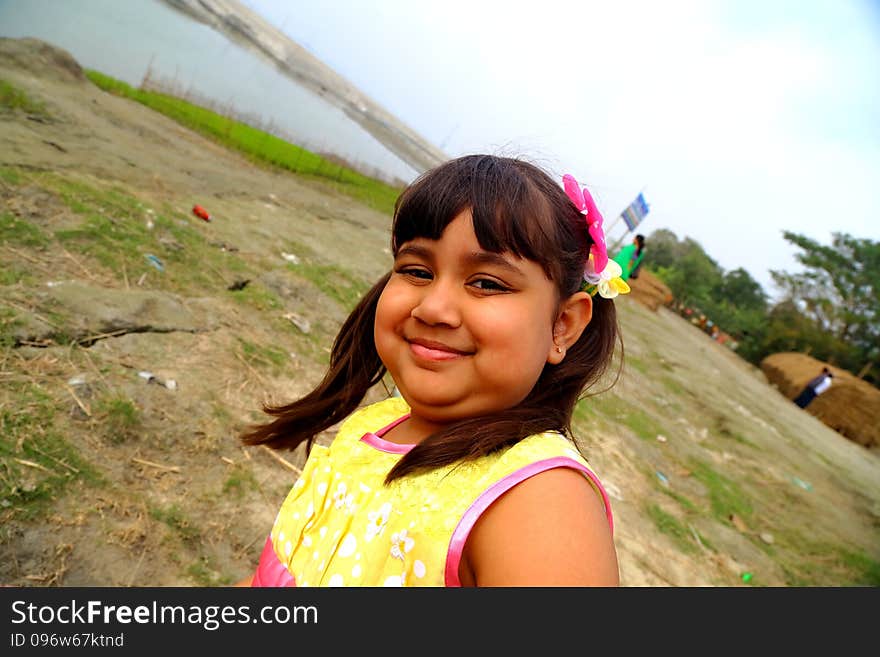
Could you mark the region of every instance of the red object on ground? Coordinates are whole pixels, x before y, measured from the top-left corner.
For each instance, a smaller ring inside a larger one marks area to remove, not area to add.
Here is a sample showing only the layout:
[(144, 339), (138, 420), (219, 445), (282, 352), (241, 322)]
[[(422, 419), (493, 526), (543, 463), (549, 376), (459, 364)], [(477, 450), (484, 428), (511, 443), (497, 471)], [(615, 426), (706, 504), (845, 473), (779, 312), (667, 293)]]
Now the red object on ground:
[(211, 219), (209, 213), (203, 207), (199, 205), (194, 205), (192, 211), (194, 215), (202, 219), (208, 223)]

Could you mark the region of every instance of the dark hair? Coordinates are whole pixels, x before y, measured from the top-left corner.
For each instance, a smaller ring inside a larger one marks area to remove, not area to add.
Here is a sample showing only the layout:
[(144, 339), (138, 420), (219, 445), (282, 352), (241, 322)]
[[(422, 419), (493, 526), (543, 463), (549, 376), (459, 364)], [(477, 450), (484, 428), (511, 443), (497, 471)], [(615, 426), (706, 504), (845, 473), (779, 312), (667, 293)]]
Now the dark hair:
[(645, 243), (645, 238), (643, 234), (638, 234), (634, 237), (637, 243), (637, 255), (640, 255), (644, 247)]
[[(590, 243), (583, 216), (547, 172), (523, 160), (486, 155), (472, 155), (451, 160), (421, 175), (396, 200), (392, 231), (392, 250), (395, 256), (401, 245), (417, 237), (439, 239), (447, 225), (465, 209), (470, 209), (476, 238), (483, 249), (493, 252), (509, 252), (538, 263), (556, 287), (560, 301), (580, 290), (585, 259)], [(546, 364), (528, 396), (514, 407), (488, 415), (456, 421), (423, 440), (399, 460), (386, 477), (388, 482), (408, 474), (478, 457), (517, 443), (528, 435), (553, 430), (569, 434), (573, 409), (582, 392), (600, 378), (610, 364), (619, 337), (614, 302), (596, 295), (593, 299), (593, 318), (574, 345), (567, 350), (565, 359), (557, 365)], [(309, 450), (316, 434), (348, 416), (361, 403), (369, 388), (378, 383), (386, 371), (376, 352), (372, 328), (378, 301), (391, 274), (386, 274), (369, 290), (343, 324), (333, 344), (329, 369), (318, 386), (305, 397), (288, 405), (263, 407), (275, 420), (249, 429), (240, 438), (247, 444), (265, 444), (274, 448), (293, 448), (305, 441)]]

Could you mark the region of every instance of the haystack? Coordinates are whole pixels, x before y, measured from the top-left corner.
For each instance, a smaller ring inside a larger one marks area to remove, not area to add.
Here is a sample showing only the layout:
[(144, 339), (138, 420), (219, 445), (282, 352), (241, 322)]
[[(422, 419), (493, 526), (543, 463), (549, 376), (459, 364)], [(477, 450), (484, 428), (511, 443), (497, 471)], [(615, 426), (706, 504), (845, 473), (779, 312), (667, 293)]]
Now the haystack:
[(849, 372), (815, 359), (805, 354), (793, 352), (784, 352), (767, 356), (761, 363), (761, 368), (768, 380), (790, 399), (794, 399), (811, 379), (819, 374), (827, 366), (833, 375), (833, 383), (830, 389), (816, 398), (804, 409), (847, 438), (868, 448), (880, 448), (880, 390), (857, 378)]
[(638, 273), (638, 278), (631, 278), (627, 281), (631, 289), (630, 296), (646, 306), (653, 311), (656, 311), (659, 306), (671, 303), (673, 296), (671, 291), (662, 281), (645, 269), (641, 268)]

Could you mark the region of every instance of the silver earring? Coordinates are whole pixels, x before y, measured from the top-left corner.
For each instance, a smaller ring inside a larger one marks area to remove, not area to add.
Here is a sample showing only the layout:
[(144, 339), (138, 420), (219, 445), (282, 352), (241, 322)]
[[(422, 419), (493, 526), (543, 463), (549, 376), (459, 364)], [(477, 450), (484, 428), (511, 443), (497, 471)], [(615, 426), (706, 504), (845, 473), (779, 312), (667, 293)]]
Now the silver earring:
[(562, 347), (558, 346), (556, 346), (556, 351), (561, 354), (563, 351)]

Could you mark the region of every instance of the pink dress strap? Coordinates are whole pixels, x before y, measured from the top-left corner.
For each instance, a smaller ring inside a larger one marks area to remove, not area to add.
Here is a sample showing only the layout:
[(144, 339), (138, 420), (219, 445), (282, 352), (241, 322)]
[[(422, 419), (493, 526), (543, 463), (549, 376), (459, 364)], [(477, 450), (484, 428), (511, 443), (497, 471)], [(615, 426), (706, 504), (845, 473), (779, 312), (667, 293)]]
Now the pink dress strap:
[(464, 547), (472, 529), (485, 510), (502, 495), (517, 484), (534, 475), (554, 468), (565, 467), (580, 471), (590, 481), (601, 497), (605, 510), (606, 517), (612, 535), (614, 527), (610, 501), (607, 493), (597, 477), (590, 469), (573, 459), (562, 457), (556, 457), (536, 462), (511, 473), (488, 488), (467, 510), (454, 531), (447, 554), (445, 581), (447, 587), (461, 587), (458, 573)]
[(280, 561), (275, 552), (271, 537), (268, 537), (264, 546), (251, 586), (254, 587), (292, 587), (296, 586), (294, 578), (288, 570), (286, 566)]

